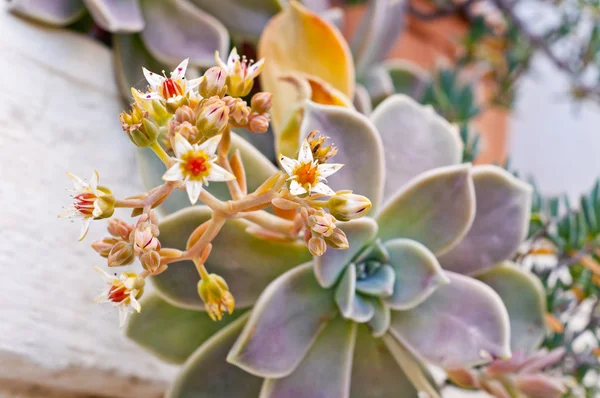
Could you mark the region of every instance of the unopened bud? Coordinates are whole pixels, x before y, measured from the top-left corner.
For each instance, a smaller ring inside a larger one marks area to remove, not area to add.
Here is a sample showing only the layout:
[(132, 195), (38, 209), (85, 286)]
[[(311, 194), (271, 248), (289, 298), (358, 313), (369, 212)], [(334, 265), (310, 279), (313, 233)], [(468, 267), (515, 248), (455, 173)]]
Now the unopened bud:
[(336, 220), (330, 215), (321, 210), (321, 211), (308, 217), (308, 227), (317, 233), (327, 237), (331, 235), (335, 231), (336, 227), (335, 222)]
[(118, 243), (119, 241), (118, 239), (114, 238), (110, 237), (112, 238), (105, 238), (92, 243), (92, 248), (103, 257), (107, 258), (114, 245)]
[(260, 114), (266, 113), (270, 110), (272, 103), (272, 94), (268, 92), (261, 92), (254, 94), (251, 100), (251, 104), (252, 110)]
[(558, 378), (554, 378), (543, 374), (518, 374), (515, 381), (516, 388), (528, 397), (537, 398), (558, 398), (563, 397), (567, 390), (564, 384)]
[(240, 127), (244, 126), (248, 124), (248, 119), (250, 112), (250, 108), (248, 107), (246, 102), (239, 98), (229, 96), (225, 98), (225, 102), (229, 108), (229, 113), (230, 123), (232, 120), (235, 127)]
[(160, 133), (158, 125), (148, 117), (148, 112), (143, 111), (136, 103), (132, 104), (130, 114), (124, 111), (120, 114), (119, 119), (121, 121), (123, 130), (127, 133), (131, 141), (137, 146), (142, 147), (146, 147), (154, 143), (157, 139)]
[(181, 95), (183, 96), (169, 98), (169, 99), (166, 103), (166, 109), (169, 113), (174, 114), (175, 114), (178, 108), (185, 106), (190, 105), (190, 101), (189, 94), (185, 95)]
[(132, 263), (135, 257), (133, 247), (129, 242), (121, 241), (114, 245), (110, 252), (108, 256), (108, 267), (114, 267), (127, 265)]
[(195, 126), (203, 136), (209, 138), (221, 133), (228, 124), (229, 120), (229, 108), (225, 102), (215, 96), (207, 100), (203, 100), (200, 104), (198, 113), (197, 113)]
[(151, 224), (147, 224), (138, 226), (135, 231), (134, 236), (134, 248), (137, 255), (139, 255), (149, 251), (160, 250), (160, 242), (156, 237), (158, 234), (158, 230), (156, 225)]
[(447, 376), (453, 383), (462, 388), (474, 389), (475, 388), (480, 388), (479, 379), (478, 381), (477, 373), (473, 370), (465, 368), (456, 368), (454, 369), (446, 369)]
[(155, 251), (148, 251), (140, 256), (140, 261), (144, 269), (148, 271), (152, 274), (158, 270), (160, 266), (161, 258), (159, 252)]
[(222, 97), (225, 95), (227, 88), (225, 85), (227, 77), (226, 73), (221, 67), (216, 66), (210, 68), (205, 72), (203, 77), (199, 86), (199, 92), (202, 97), (206, 98), (215, 96)]
[(265, 113), (266, 114), (258, 114), (254, 113), (250, 115), (249, 122), (249, 130), (254, 133), (264, 133), (268, 131), (270, 119), (269, 114)]
[(313, 256), (317, 256), (318, 257), (323, 255), (327, 249), (327, 246), (325, 242), (322, 238), (318, 237), (313, 237), (308, 240), (308, 242), (307, 246), (309, 251)]
[(329, 199), (328, 204), (332, 216), (341, 221), (348, 221), (360, 218), (367, 214), (372, 206), (371, 201), (364, 196), (350, 193), (344, 193), (342, 194), (337, 194)]
[(324, 238), (326, 243), (333, 248), (343, 250), (348, 248), (349, 244), (346, 236), (344, 232), (340, 228), (336, 228), (330, 236)]
[(121, 238), (123, 240), (129, 240), (129, 237), (134, 228), (134, 226), (123, 221), (119, 219), (112, 219), (108, 221), (108, 225), (107, 230), (112, 236)]
[(186, 122), (193, 123), (194, 119), (194, 110), (190, 107), (186, 105), (181, 107), (176, 110), (174, 118), (174, 121), (178, 123), (182, 123)]

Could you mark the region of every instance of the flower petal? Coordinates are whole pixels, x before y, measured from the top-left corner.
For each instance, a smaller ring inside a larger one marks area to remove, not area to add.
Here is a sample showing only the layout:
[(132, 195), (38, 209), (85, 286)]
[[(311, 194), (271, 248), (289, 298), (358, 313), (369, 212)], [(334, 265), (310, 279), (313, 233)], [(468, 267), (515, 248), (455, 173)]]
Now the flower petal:
[[(253, 170), (246, 175), (248, 192), (252, 192), (256, 189), (268, 178), (277, 172), (277, 168), (261, 153), (248, 142), (236, 134), (232, 133), (230, 155), (237, 149), (239, 149), (246, 171)], [(163, 183), (161, 177), (164, 172), (164, 165), (152, 151), (148, 148), (138, 148), (138, 155), (139, 168), (142, 174), (142, 181), (145, 187), (150, 189)], [(189, 200), (185, 192), (176, 189), (171, 195), (158, 209), (162, 214), (168, 214), (184, 208), (189, 207)], [(228, 200), (231, 198), (226, 184), (211, 184), (203, 188), (221, 200)]]
[(204, 151), (211, 156), (215, 154), (219, 144), (222, 138), (222, 134), (219, 134), (210, 138), (203, 143), (199, 145), (199, 149), (203, 150)]
[[(273, 129), (277, 140), (282, 128), (286, 123), (287, 115), (296, 101), (296, 92), (293, 86), (280, 80), (281, 75), (296, 72), (306, 73), (321, 78), (348, 97), (352, 98), (354, 87), (354, 72), (352, 58), (346, 42), (339, 31), (332, 25), (294, 0), (290, 6), (270, 20), (264, 29), (258, 48), (258, 56), (267, 60), (261, 76), (262, 90), (273, 93), (273, 105), (271, 109)], [(316, 58), (320, 62), (313, 62)], [(290, 157), (291, 153), (284, 153)]]
[(280, 154), (279, 159), (280, 163), (285, 172), (290, 176), (292, 176), (295, 168), (296, 168), (299, 163), (297, 160), (293, 159), (290, 158)]
[(374, 239), (377, 232), (377, 223), (372, 219), (365, 217), (360, 219), (340, 224), (340, 227), (345, 233), (349, 243), (349, 248), (344, 250), (328, 249), (322, 256), (314, 258), (314, 270), (317, 280), (321, 286), (328, 288), (334, 285), (346, 267), (351, 261), (364, 247), (367, 244)]
[(323, 182), (320, 182), (311, 187), (311, 192), (329, 196), (334, 196), (336, 192), (332, 190), (327, 184)]
[(149, 70), (144, 67), (142, 67), (143, 73), (149, 85), (155, 90), (156, 90), (162, 85), (165, 80), (165, 78), (161, 75), (157, 73), (149, 71)]
[(316, 281), (312, 272), (312, 264), (306, 263), (287, 272), (271, 283), (259, 298), (248, 322), (229, 354), (227, 360), (252, 374), (268, 378), (280, 378), (291, 374), (298, 366), (318, 336), (328, 323), (336, 315), (337, 310), (330, 290), (322, 289)]
[(405, 95), (393, 95), (381, 103), (373, 112), (370, 117), (380, 134), (386, 152), (385, 159), (386, 181), (384, 198), (388, 199), (398, 190), (419, 174), (435, 168), (457, 164), (461, 163), (463, 145), (456, 128), (451, 125), (430, 107), (421, 105)]
[(330, 176), (335, 173), (339, 170), (345, 165), (343, 164), (332, 164), (326, 163), (318, 166), (318, 168), (320, 176), (325, 178)]
[(185, 187), (190, 201), (193, 206), (197, 202), (203, 187), (203, 185), (201, 181), (199, 181), (190, 180), (185, 182)]
[(351, 373), (357, 325), (352, 322), (338, 318), (331, 321), (319, 336), (303, 360), (293, 373), (287, 377), (276, 379), (266, 379), (263, 385), (260, 396), (262, 398), (318, 397), (348, 397), (350, 392), (350, 381), (352, 377)]
[(186, 58), (171, 72), (170, 77), (173, 79), (182, 79), (186, 76), (185, 75), (189, 61), (189, 58)]
[(521, 352), (527, 354), (533, 353), (542, 341), (546, 331), (544, 316), (546, 312), (546, 301), (544, 289), (538, 278), (532, 274), (519, 269), (515, 263), (506, 262), (500, 266), (492, 268), (477, 278), (492, 288), (501, 298), (507, 308), (510, 321), (511, 333), (511, 348), (513, 352)]
[(112, 33), (133, 33), (141, 31), (144, 27), (144, 20), (142, 16), (138, 0), (121, 0), (117, 1), (103, 0), (83, 0), (95, 23), (102, 28)]
[[(253, 304), (264, 289), (272, 280), (291, 268), (309, 260), (310, 256), (304, 245), (297, 242), (265, 241), (245, 232), (250, 223), (240, 219), (231, 219), (226, 222), (220, 233), (212, 242), (212, 252), (206, 263), (207, 269), (223, 277), (227, 282), (236, 302), (236, 309), (249, 307)], [(204, 310), (204, 304), (198, 295), (197, 286), (199, 279), (197, 272), (192, 262), (187, 261), (169, 267), (165, 272), (152, 278), (154, 285), (161, 296), (170, 303), (179, 307)], [(185, 250), (188, 238), (197, 227), (210, 219), (212, 211), (204, 206), (195, 206), (170, 215), (160, 223), (160, 239), (162, 246)]]
[(526, 237), (529, 225), (532, 190), (531, 186), (518, 179), (500, 167), (490, 165), (473, 167), (473, 179), (476, 198), (476, 215), (471, 228), (468, 233), (460, 243), (451, 250), (440, 257), (440, 262), (445, 269), (464, 274), (473, 274), (481, 272), (513, 256), (522, 242)]
[(488, 362), (493, 357), (508, 358), (511, 354), (509, 341), (510, 333), (508, 314), (499, 296), (488, 286), (472, 278), (446, 271), (451, 283), (438, 288), (426, 301), (416, 307), (407, 311), (393, 311), (390, 332), (393, 336), (434, 364), (449, 368), (462, 366), (467, 367)]
[(359, 292), (372, 296), (381, 297), (387, 297), (392, 295), (394, 291), (395, 279), (395, 270), (389, 265), (386, 264), (376, 270), (374, 274), (364, 279), (357, 281), (356, 288)]
[(217, 332), (244, 314), (245, 310), (237, 310), (232, 314), (224, 317), (222, 321), (213, 322), (205, 312), (183, 309), (172, 306), (155, 294), (149, 294), (142, 298), (143, 311), (132, 316), (126, 330), (127, 336), (138, 344), (163, 360), (172, 363), (183, 363), (200, 345)]
[(166, 395), (167, 398), (180, 398), (191, 397), (200, 398), (258, 396), (263, 380), (252, 375), (226, 362), (226, 355), (241, 331), (248, 318), (246, 314), (211, 337), (187, 360), (182, 371), (171, 386)]
[(86, 236), (89, 230), (90, 224), (92, 220), (91, 218), (86, 218), (82, 220), (82, 222), (80, 232), (80, 234), (78, 238), (78, 241), (82, 241)]
[(211, 165), (210, 175), (206, 178), (210, 181), (222, 182), (226, 181), (230, 181), (236, 179), (234, 175), (225, 169), (213, 162)]
[(312, 163), (313, 161), (313, 157), (311, 149), (309, 144), (307, 140), (303, 140), (303, 141), (300, 147), (298, 155), (298, 162), (302, 164), (308, 163)]
[(185, 178), (181, 170), (181, 166), (180, 162), (177, 162), (167, 170), (162, 177), (163, 180), (168, 181), (179, 181), (184, 179)]
[(177, 157), (177, 158), (181, 158), (182, 155), (189, 151), (190, 151), (194, 150), (193, 146), (190, 144), (188, 140), (181, 135), (182, 134), (177, 133), (174, 139), (174, 151)]
[(350, 398), (379, 398), (396, 397), (400, 395), (404, 398), (418, 398), (418, 392), (389, 351), (383, 339), (373, 337), (366, 325), (357, 325), (357, 335), (352, 366), (352, 375), (350, 391)]
[(296, 180), (291, 180), (290, 183), (290, 193), (293, 195), (301, 195), (307, 193), (307, 190), (300, 185)]
[(332, 189), (337, 190), (348, 189), (368, 197), (373, 204), (372, 215), (381, 201), (385, 182), (384, 157), (384, 149), (376, 129), (367, 117), (357, 112), (343, 107), (324, 105), (308, 102), (305, 108), (305, 112), (301, 127), (301, 139), (305, 138), (312, 130), (319, 130), (324, 135), (330, 137), (330, 141), (338, 146), (340, 150), (336, 156), (334, 161), (346, 165), (330, 179), (329, 184)]
[(395, 279), (393, 283), (393, 294), (383, 300), (394, 310), (406, 310), (416, 306), (425, 300), (438, 288), (442, 285), (449, 283), (449, 279), (444, 274), (435, 256), (423, 245), (415, 241), (407, 239), (395, 239), (385, 243), (385, 247), (388, 251), (390, 256), (389, 263), (395, 274)]
[(352, 41), (352, 51), (357, 67), (357, 72), (361, 75), (368, 70), (370, 66), (380, 63), (385, 59), (388, 52), (397, 41), (398, 36), (405, 26), (404, 17), (406, 6), (405, 2), (401, 1), (370, 1)]
[(99, 174), (95, 169), (90, 180), (89, 187), (92, 191), (94, 194), (98, 196), (99, 194), (97, 190), (99, 181)]
[(8, 10), (15, 14), (47, 24), (55, 26), (66, 26), (78, 20), (85, 12), (85, 8), (81, 0), (57, 0), (53, 1), (43, 0), (13, 0), (6, 3)]
[(209, 67), (214, 64), (214, 53), (216, 49), (224, 53), (229, 45), (229, 35), (226, 29), (218, 20), (187, 1), (167, 0), (143, 0), (143, 10), (146, 26), (142, 33), (143, 41), (152, 55), (162, 62), (172, 65), (179, 63), (183, 59), (190, 56), (190, 63), (195, 66)]

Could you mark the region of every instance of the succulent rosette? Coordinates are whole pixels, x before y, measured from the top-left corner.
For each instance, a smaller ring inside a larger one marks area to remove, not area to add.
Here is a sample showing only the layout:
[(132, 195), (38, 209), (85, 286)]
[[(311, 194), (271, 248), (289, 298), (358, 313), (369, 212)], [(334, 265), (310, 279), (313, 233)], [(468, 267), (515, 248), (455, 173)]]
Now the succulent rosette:
[[(370, 198), (373, 205), (370, 216), (340, 224), (351, 246), (347, 250), (329, 249), (323, 256), (312, 259), (304, 246), (294, 241), (265, 240), (246, 231), (250, 223), (240, 219), (230, 219), (214, 242), (207, 267), (227, 280), (232, 294), (236, 297), (236, 312), (217, 324), (210, 320), (198, 295), (193, 267), (174, 265), (153, 280), (158, 294), (142, 299), (144, 311), (134, 315), (127, 331), (131, 339), (171, 362), (185, 362), (184, 369), (168, 393), (172, 397), (259, 397), (358, 397), (417, 396), (419, 391), (440, 396), (424, 364), (429, 363), (448, 368), (467, 368), (498, 358), (510, 358), (511, 349), (531, 353), (544, 335), (544, 299), (538, 282), (508, 262), (526, 235), (530, 211), (531, 188), (500, 167), (461, 165), (462, 143), (455, 128), (428, 107), (421, 106), (406, 96), (396, 95), (383, 102), (369, 118), (345, 107), (306, 103), (298, 139), (302, 139), (317, 128), (342, 148), (335, 160), (347, 165), (327, 180), (334, 190), (344, 186)], [(210, 210), (200, 205), (168, 215), (160, 225), (162, 244), (185, 250), (187, 236), (199, 225), (210, 218)], [(245, 161), (262, 162), (260, 153), (248, 150)]]

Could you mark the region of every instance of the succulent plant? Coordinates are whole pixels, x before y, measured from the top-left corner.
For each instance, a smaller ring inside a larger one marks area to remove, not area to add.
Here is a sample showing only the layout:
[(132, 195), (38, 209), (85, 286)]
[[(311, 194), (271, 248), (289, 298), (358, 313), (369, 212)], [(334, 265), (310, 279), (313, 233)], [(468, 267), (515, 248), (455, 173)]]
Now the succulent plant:
[[(330, 179), (330, 187), (345, 186), (372, 198), (371, 217), (340, 224), (350, 242), (350, 250), (330, 250), (311, 261), (307, 250), (291, 241), (265, 241), (245, 232), (249, 225), (243, 220), (227, 220), (222, 234), (215, 239), (207, 267), (226, 278), (239, 308), (252, 308), (250, 315), (224, 319), (221, 331), (202, 313), (203, 303), (197, 295), (193, 267), (174, 266), (152, 279), (159, 295), (141, 300), (145, 311), (132, 317), (127, 334), (146, 348), (174, 362), (187, 361), (169, 396), (289, 396), (293, 393), (309, 396), (383, 396), (401, 391), (407, 398), (422, 390), (435, 397), (438, 393), (422, 362), (437, 364), (447, 368), (468, 367), (497, 358), (508, 358), (512, 350), (529, 350), (540, 342), (544, 333), (544, 296), (534, 278), (506, 262), (514, 254), (527, 233), (531, 188), (499, 167), (461, 164), (462, 146), (457, 130), (433, 111), (404, 96), (393, 96), (382, 103), (369, 118), (347, 108), (307, 103), (301, 128), (301, 137), (307, 136), (313, 127), (325, 132), (344, 149), (336, 156), (347, 165)], [(210, 209), (200, 206), (173, 213), (161, 222), (161, 244), (185, 250), (188, 234), (210, 217)], [(172, 319), (170, 331), (163, 336), (158, 319)], [(192, 341), (173, 336), (193, 336)], [(510, 295), (517, 288), (520, 295)]]

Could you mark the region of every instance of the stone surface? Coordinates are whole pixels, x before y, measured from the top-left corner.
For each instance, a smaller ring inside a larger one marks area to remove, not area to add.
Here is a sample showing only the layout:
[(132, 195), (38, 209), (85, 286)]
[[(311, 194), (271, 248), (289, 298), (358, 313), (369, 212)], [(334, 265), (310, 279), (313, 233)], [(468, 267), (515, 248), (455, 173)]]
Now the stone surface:
[[(106, 222), (93, 222), (89, 237), (82, 243), (77, 242), (79, 226), (56, 216), (69, 202), (70, 183), (65, 174), (66, 170), (89, 179), (94, 167), (99, 171), (102, 182), (110, 186), (119, 197), (140, 192), (142, 188), (137, 173), (133, 148), (121, 130), (117, 117), (121, 107), (112, 71), (112, 58), (109, 50), (91, 39), (72, 33), (44, 28), (14, 17), (0, 7), (0, 72), (2, 79), (0, 94), (0, 152), (2, 159), (0, 170), (0, 384), (0, 391), (38, 384), (32, 391), (63, 390), (62, 397), (74, 392), (115, 397), (159, 397), (176, 369), (162, 363), (126, 339), (119, 327), (117, 311), (110, 306), (93, 304), (92, 300), (104, 287), (102, 278), (92, 269), (93, 265), (104, 265), (105, 261), (91, 250), (88, 244), (104, 234)], [(38, 396), (52, 396), (49, 392)]]

